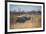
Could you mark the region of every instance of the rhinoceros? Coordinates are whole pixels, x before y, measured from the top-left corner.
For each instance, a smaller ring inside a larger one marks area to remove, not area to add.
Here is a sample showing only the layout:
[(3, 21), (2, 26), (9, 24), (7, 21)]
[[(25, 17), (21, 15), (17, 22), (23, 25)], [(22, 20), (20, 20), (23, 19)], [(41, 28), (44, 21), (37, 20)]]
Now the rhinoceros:
[(27, 20), (30, 20), (30, 18), (25, 17), (27, 16), (21, 16), (23, 17), (18, 17), (16, 21), (16, 22), (23, 23)]

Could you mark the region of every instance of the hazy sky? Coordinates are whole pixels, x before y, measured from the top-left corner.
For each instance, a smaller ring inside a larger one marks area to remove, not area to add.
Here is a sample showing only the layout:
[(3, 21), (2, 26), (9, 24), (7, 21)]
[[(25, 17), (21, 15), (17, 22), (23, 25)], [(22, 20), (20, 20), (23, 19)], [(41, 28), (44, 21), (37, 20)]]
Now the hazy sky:
[(17, 11), (18, 13), (19, 9), (21, 11), (26, 11), (24, 12), (35, 10), (36, 11), (41, 10), (41, 6), (37, 6), (29, 5), (18, 5), (10, 4), (10, 11)]

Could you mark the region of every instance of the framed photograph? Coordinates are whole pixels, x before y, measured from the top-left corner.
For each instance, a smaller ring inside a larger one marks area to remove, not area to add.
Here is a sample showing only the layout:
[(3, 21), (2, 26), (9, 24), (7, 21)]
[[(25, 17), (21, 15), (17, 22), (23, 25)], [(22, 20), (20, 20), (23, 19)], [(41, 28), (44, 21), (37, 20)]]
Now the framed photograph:
[(45, 4), (42, 2), (32, 2), (20, 1), (6, 1), (5, 4), (5, 32), (12, 32), (17, 33), (30, 32), (38, 32), (46, 30), (45, 29), (45, 25), (44, 27), (45, 23)]

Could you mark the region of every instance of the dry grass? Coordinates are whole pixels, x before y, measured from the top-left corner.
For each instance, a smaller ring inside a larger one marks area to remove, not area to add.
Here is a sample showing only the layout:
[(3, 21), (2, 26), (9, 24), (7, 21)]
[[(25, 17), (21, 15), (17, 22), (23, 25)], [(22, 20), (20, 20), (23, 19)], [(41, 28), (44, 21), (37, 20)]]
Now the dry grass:
[(39, 15), (27, 15), (25, 16), (29, 16), (33, 18), (29, 20), (24, 23), (18, 23), (10, 24), (10, 28), (12, 29), (16, 29), (27, 28), (37, 28), (41, 27), (41, 23), (40, 19), (41, 21), (41, 16)]

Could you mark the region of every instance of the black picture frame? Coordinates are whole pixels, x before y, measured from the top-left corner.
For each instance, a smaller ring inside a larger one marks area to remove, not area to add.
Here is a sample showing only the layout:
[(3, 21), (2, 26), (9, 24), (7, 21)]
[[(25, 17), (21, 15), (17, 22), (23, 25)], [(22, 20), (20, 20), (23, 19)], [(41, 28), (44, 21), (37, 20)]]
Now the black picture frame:
[[(34, 2), (22, 1), (5, 1), (5, 32), (6, 34), (9, 33), (22, 33), (33, 32), (41, 32), (45, 31), (45, 3), (43, 2)], [(7, 13), (7, 2), (14, 2), (25, 3), (30, 3), (39, 4), (43, 4), (43, 30), (39, 30), (31, 31), (24, 31), (12, 32), (7, 32), (7, 16), (8, 18)]]

